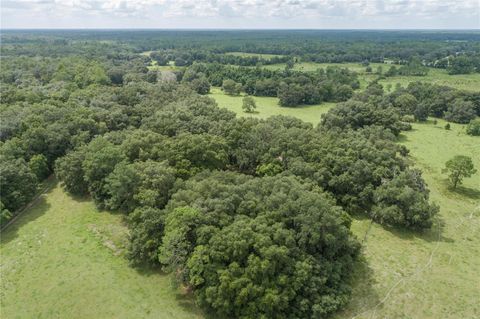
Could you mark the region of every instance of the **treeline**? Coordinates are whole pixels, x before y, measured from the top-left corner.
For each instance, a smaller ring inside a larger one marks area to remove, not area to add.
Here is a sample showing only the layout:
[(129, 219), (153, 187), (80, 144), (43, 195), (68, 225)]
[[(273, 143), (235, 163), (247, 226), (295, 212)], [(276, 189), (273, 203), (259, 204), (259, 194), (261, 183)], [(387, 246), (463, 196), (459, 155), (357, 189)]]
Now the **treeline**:
[(129, 31), (67, 30), (33, 31), (7, 30), (1, 35), (2, 45), (2, 56), (16, 56), (20, 55), (54, 57), (79, 54), (93, 58), (114, 57), (127, 58), (133, 54), (149, 51), (169, 52), (175, 57), (169, 61), (178, 60), (179, 65), (188, 65), (196, 61), (241, 65), (257, 65), (257, 58), (245, 57), (234, 57), (225, 53), (241, 52), (278, 55), (284, 56), (261, 60), (262, 64), (274, 63), (278, 61), (285, 62), (294, 57), (300, 60), (320, 63), (363, 62), (383, 62), (387, 59), (399, 64), (404, 63), (414, 57), (418, 57), (424, 65), (448, 69), (451, 74), (479, 72), (480, 35), (474, 31), (389, 31), (293, 30), (221, 31), (177, 31), (133, 30)]
[(345, 101), (351, 97), (354, 89), (359, 88), (359, 82), (355, 73), (345, 69), (330, 67), (313, 72), (300, 72), (287, 69), (274, 71), (262, 68), (235, 67), (216, 64), (204, 64), (196, 63), (187, 69), (182, 77), (182, 82), (191, 83), (198, 93), (204, 94), (209, 92), (208, 84), (215, 86), (221, 86), (227, 94), (238, 95), (242, 91), (249, 95), (278, 97), (281, 106), (297, 106), (303, 104), (316, 104), (329, 101)]
[(270, 64), (286, 63), (294, 58), (287, 56), (274, 56), (267, 58), (256, 56), (241, 56), (229, 54), (213, 53), (209, 51), (199, 50), (192, 50), (188, 51), (184, 50), (165, 50), (161, 51), (154, 51), (149, 54), (149, 56), (157, 65), (166, 66), (170, 61), (174, 62), (175, 66), (187, 66), (191, 65), (195, 62), (212, 63), (217, 63), (226, 65), (249, 66), (272, 65)]

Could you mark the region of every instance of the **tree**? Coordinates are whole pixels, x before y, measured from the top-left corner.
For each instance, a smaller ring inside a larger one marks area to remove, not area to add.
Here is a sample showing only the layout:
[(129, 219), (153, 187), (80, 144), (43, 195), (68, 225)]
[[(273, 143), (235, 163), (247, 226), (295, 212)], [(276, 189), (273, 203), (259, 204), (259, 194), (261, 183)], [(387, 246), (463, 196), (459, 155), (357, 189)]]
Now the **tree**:
[(432, 224), (433, 218), (439, 211), (439, 207), (428, 203), (429, 196), (427, 188), (421, 176), (421, 172), (417, 170), (407, 170), (395, 176), (392, 180), (386, 181), (377, 189), (375, 190), (374, 199), (376, 203), (372, 211), (372, 218), (382, 224), (411, 228), (415, 229), (430, 228)]
[(2, 225), (2, 226), (8, 222), (13, 216), (9, 210), (5, 208), (3, 202), (0, 201), (0, 225)]
[(40, 181), (41, 181), (48, 177), (50, 173), (50, 169), (49, 169), (46, 157), (42, 154), (36, 154), (30, 159), (28, 164), (30, 169), (36, 176), (39, 182)]
[(74, 195), (84, 195), (88, 193), (88, 185), (84, 178), (84, 171), (82, 166), (85, 158), (85, 154), (86, 150), (83, 147), (71, 152), (66, 155), (56, 160), (55, 165), (55, 174), (65, 188), (68, 192)]
[(425, 104), (421, 103), (419, 104), (417, 104), (413, 113), (415, 120), (419, 121), (420, 122), (425, 122), (428, 118), (428, 108)]
[(37, 179), (34, 173), (33, 174), (24, 159), (6, 159), (2, 157), (0, 163), (0, 197), (5, 209), (11, 212), (14, 212), (29, 202), (33, 197), (37, 188)]
[(222, 85), (222, 89), (226, 94), (231, 95), (239, 95), (241, 90), (241, 84), (234, 81), (230, 79), (227, 79), (223, 81)]
[(138, 207), (146, 207), (163, 208), (166, 204), (168, 200), (175, 181), (175, 170), (169, 166), (164, 162), (155, 162), (150, 160), (145, 162), (137, 162), (130, 164), (123, 162), (115, 166), (114, 170), (106, 179), (106, 183), (105, 187), (110, 196), (106, 201), (106, 207), (113, 210), (120, 210), (129, 213)]
[(476, 113), (474, 104), (472, 102), (461, 99), (456, 99), (450, 107), (449, 107), (447, 112), (445, 112), (445, 120), (456, 123), (460, 123), (464, 124), (468, 123), (476, 117)]
[[(349, 290), (348, 273), (358, 255), (359, 245), (349, 232), (350, 220), (341, 209), (335, 206), (333, 200), (312, 184), (304, 184), (294, 176), (281, 176), (254, 178), (230, 172), (204, 172), (187, 181), (172, 198), (167, 207), (164, 226), (157, 225), (158, 230), (165, 230), (159, 251), (159, 261), (183, 283), (194, 288), (198, 303), (214, 310), (224, 317), (311, 318), (324, 316), (334, 311), (345, 302)], [(137, 242), (140, 251), (154, 251), (150, 245), (160, 240), (156, 237), (151, 241)], [(151, 218), (147, 218), (145, 226), (152, 225)], [(138, 229), (144, 229), (143, 223), (138, 223)]]
[(404, 93), (395, 98), (394, 103), (395, 107), (399, 107), (401, 111), (401, 114), (414, 114), (418, 102), (414, 95), (408, 93)]
[(479, 120), (478, 118), (471, 121), (470, 122), (467, 126), (466, 131), (467, 134), (474, 136), (480, 136), (480, 118)]
[(210, 84), (206, 77), (203, 76), (195, 79), (190, 82), (190, 84), (193, 90), (202, 95), (208, 94), (210, 91)]
[(474, 70), (474, 64), (471, 58), (464, 56), (458, 56), (458, 57), (451, 59), (450, 60), (450, 65), (447, 69), (449, 74), (453, 75), (454, 74), (468, 74), (473, 72)]
[(99, 207), (104, 207), (106, 200), (110, 197), (105, 185), (107, 176), (114, 171), (116, 165), (126, 159), (119, 146), (112, 143), (104, 137), (95, 138), (87, 147), (84, 160), (82, 164), (82, 168), (84, 172), (84, 178), (88, 185), (88, 190)]
[(446, 162), (445, 167), (441, 172), (447, 173), (450, 181), (452, 183), (453, 189), (456, 189), (457, 185), (461, 184), (464, 178), (468, 178), (477, 172), (477, 171), (474, 167), (472, 159), (470, 157), (462, 155), (456, 155), (451, 159)]
[(253, 97), (249, 96), (245, 96), (242, 101), (242, 109), (247, 113), (252, 113), (255, 111), (256, 107), (256, 103)]

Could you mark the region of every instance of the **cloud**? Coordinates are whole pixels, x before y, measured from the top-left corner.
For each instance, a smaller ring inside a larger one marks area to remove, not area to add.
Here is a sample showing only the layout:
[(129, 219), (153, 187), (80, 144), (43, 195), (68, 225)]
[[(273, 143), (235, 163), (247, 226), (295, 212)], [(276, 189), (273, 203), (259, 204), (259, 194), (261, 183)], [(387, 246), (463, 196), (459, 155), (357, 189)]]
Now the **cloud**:
[[(480, 28), (480, 6), (478, 0), (310, 0), (3, 0), (1, 3), (3, 24), (7, 27), (34, 27), (33, 23), (48, 22), (50, 27), (55, 27), (55, 18), (64, 27), (69, 20), (73, 27), (82, 27), (82, 21), (95, 23), (95, 27), (110, 27), (122, 24), (126, 27), (167, 27), (169, 22), (175, 23), (175, 28), (201, 26), (205, 24), (214, 27), (216, 22), (220, 28), (238, 25), (249, 27), (278, 27), (284, 25), (285, 28), (305, 27), (321, 28), (330, 27), (380, 27), (391, 28), (398, 24), (400, 28), (407, 26), (416, 27), (429, 26), (434, 28), (440, 26)], [(330, 21), (327, 26), (324, 21)]]

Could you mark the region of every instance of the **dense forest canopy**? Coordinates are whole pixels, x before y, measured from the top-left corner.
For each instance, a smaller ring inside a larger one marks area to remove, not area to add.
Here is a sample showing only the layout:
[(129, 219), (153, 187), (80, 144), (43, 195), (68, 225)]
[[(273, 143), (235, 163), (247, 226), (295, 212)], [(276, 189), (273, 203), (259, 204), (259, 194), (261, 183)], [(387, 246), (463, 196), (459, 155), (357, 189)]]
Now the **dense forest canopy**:
[[(295, 57), (314, 62), (381, 61), (391, 59), (407, 66), (399, 72), (409, 72), (447, 57), (466, 59), (470, 72), (478, 71), (479, 32), (295, 31), (11, 31), (2, 33), (0, 168), (1, 223), (5, 224), (34, 196), (38, 183), (54, 172), (68, 193), (78, 196), (90, 196), (98, 207), (123, 213), (131, 231), (128, 257), (133, 265), (161, 268), (172, 273), (180, 283), (192, 289), (199, 304), (220, 315), (238, 318), (322, 318), (341, 308), (349, 300), (351, 272), (360, 253), (360, 243), (350, 232), (351, 216), (361, 215), (388, 228), (400, 228), (418, 232), (430, 228), (439, 209), (429, 198), (429, 191), (420, 171), (413, 167), (406, 148), (397, 143), (398, 134), (411, 128), (409, 122), (426, 120), (428, 116), (441, 117), (456, 123), (472, 123), (469, 129), (475, 135), (480, 109), (480, 92), (467, 92), (419, 81), (386, 93), (376, 78), (362, 91), (356, 73), (342, 67), (330, 67), (311, 72), (294, 71), (288, 63), (284, 70), (273, 71), (265, 69), (254, 60), (211, 58), (235, 51), (289, 56), (276, 61), (295, 63)], [(314, 126), (291, 117), (274, 116), (264, 120), (236, 117), (235, 113), (219, 107), (208, 95), (211, 86), (222, 87), (225, 94), (278, 97), (280, 108), (327, 102), (339, 102)], [(149, 68), (154, 59), (159, 64), (173, 60), (185, 67), (172, 71), (161, 71)], [(144, 50), (158, 53), (145, 55)]]

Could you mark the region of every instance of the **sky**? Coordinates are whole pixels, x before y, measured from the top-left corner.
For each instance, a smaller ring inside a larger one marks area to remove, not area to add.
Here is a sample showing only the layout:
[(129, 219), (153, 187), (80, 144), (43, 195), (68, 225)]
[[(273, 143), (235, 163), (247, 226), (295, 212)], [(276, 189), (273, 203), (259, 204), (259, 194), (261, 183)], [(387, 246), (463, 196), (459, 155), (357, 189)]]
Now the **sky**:
[(82, 0), (0, 0), (1, 28), (120, 28), (203, 29), (359, 29), (480, 29), (480, 0), (268, 0)]

